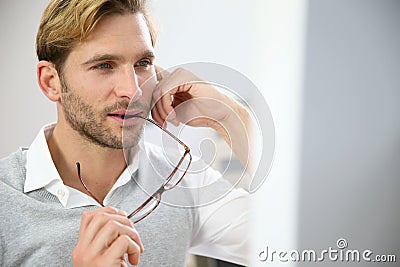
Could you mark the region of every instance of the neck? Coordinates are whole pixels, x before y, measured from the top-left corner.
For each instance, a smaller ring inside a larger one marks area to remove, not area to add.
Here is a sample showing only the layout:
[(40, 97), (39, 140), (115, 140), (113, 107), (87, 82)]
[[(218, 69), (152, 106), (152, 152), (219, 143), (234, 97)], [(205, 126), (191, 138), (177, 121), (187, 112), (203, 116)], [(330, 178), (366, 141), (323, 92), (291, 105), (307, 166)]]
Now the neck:
[(81, 176), (87, 187), (98, 200), (102, 203), (105, 197), (115, 183), (126, 167), (124, 152), (122, 149), (104, 148), (87, 140), (70, 128), (61, 127), (57, 124), (48, 142), (49, 149), (54, 163), (65, 185), (67, 185), (87, 194), (86, 190), (81, 183), (78, 177), (76, 163), (79, 162), (81, 166)]

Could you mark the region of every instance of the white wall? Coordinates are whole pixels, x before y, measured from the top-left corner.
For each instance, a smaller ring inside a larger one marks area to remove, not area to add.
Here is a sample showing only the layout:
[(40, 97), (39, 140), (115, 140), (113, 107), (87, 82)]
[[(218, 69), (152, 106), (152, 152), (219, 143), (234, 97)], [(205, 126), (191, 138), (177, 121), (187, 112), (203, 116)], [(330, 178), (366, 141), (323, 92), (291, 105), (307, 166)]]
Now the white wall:
[(36, 66), (37, 62), (35, 50), (35, 38), (41, 15), (48, 1), (43, 0), (25, 1), (1, 0), (0, 5), (0, 22), (2, 26), (2, 33), (0, 45), (0, 52), (2, 63), (0, 66), (0, 79), (2, 86), (0, 93), (0, 99), (1, 103), (0, 110), (1, 140), (0, 153), (0, 157), (3, 157), (14, 151), (21, 146), (29, 146), (35, 136), (43, 124), (50, 122), (55, 121), (55, 108), (52, 103), (45, 98), (36, 82)]
[(271, 249), (290, 251), (297, 248), (297, 231), (298, 209), (297, 205), (300, 163), (301, 133), (303, 81), (303, 71), (305, 44), (305, 31), (307, 15), (307, 1), (299, 0), (269, 0), (265, 1), (257, 1), (257, 42), (254, 46), (259, 54), (257, 62), (256, 80), (261, 90), (267, 99), (271, 109), (274, 120), (276, 132), (276, 147), (275, 156), (271, 171), (262, 188), (253, 195), (255, 216), (253, 220), (253, 246), (251, 252), (252, 266), (294, 266), (294, 263), (286, 262), (281, 265), (280, 262), (264, 262), (259, 260), (259, 255), (267, 246)]

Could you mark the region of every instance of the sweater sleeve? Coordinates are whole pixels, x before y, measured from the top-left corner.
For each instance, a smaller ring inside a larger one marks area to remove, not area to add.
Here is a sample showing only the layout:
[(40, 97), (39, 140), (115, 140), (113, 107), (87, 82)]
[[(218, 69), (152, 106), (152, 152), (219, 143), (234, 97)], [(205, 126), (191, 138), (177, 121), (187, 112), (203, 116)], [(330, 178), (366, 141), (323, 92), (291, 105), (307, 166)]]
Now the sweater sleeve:
[[(194, 233), (189, 253), (218, 259), (242, 265), (248, 265), (249, 243), (250, 237), (248, 236), (249, 230), (249, 222), (250, 210), (249, 193), (242, 189), (235, 189), (226, 180), (219, 187), (226, 187), (227, 193), (221, 198), (208, 204), (197, 208), (197, 214), (194, 226)], [(209, 173), (206, 175), (217, 175), (217, 173)]]

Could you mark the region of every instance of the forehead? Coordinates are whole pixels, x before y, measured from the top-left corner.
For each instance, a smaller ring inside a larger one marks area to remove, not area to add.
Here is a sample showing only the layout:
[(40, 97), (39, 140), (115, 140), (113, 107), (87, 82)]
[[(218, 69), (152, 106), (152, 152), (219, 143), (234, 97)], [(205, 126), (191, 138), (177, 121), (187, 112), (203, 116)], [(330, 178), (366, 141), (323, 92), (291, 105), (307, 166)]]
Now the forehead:
[(89, 57), (94, 54), (123, 54), (128, 57), (133, 57), (137, 54), (142, 54), (147, 51), (153, 51), (150, 33), (145, 20), (142, 14), (138, 13), (136, 14), (116, 15), (106, 16), (101, 19), (86, 39), (76, 45), (70, 54), (77, 54), (81, 57)]

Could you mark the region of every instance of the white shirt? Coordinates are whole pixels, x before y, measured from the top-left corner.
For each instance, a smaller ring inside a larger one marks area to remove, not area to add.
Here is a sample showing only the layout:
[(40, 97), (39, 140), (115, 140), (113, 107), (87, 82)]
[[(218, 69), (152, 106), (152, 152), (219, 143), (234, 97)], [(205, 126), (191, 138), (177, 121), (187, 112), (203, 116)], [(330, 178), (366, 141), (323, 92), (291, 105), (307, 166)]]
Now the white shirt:
[[(220, 259), (246, 265), (248, 261), (248, 238), (246, 238), (249, 213), (249, 195), (243, 189), (234, 189), (225, 196), (214, 203), (197, 208), (199, 218), (194, 225), (193, 237), (189, 251), (191, 253)], [(24, 192), (27, 193), (44, 187), (49, 192), (57, 197), (63, 206), (68, 209), (92, 205), (96, 205), (100, 207), (101, 205), (91, 197), (79, 191), (64, 184), (54, 164), (48, 147), (47, 140), (51, 135), (56, 124), (50, 124), (43, 127), (35, 138), (27, 152), (26, 173), (26, 178), (24, 186)], [(139, 156), (140, 152), (132, 157), (128, 168), (123, 172), (105, 198), (103, 204), (107, 206), (109, 198), (116, 189), (124, 185), (130, 181), (131, 177), (130, 173), (138, 168)], [(208, 177), (207, 181), (202, 180), (201, 183), (208, 182), (218, 179), (218, 172), (210, 172), (212, 176)], [(197, 182), (192, 187), (199, 187), (199, 179), (187, 179)]]
[[(55, 124), (51, 124), (43, 127), (31, 145), (27, 153), (26, 171), (26, 180), (24, 186), (24, 194), (44, 187), (47, 191), (56, 196), (64, 207), (70, 209), (70, 208), (81, 207), (89, 205), (93, 205), (102, 206), (89, 196), (80, 191), (65, 185), (62, 180), (52, 160), (50, 152), (47, 144), (47, 140), (52, 134)], [(109, 197), (119, 187), (127, 183), (131, 178), (127, 167), (105, 198), (103, 204), (107, 206)], [(131, 171), (138, 169), (138, 156), (134, 156), (129, 167)]]

